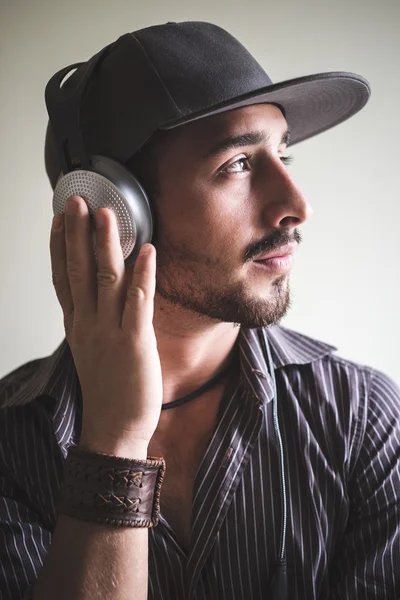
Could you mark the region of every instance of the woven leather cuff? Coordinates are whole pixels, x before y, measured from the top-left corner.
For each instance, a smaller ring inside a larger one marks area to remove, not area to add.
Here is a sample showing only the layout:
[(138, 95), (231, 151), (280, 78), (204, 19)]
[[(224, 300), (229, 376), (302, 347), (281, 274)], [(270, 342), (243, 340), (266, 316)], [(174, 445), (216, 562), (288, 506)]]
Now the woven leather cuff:
[(91, 452), (72, 446), (68, 453), (56, 511), (78, 519), (107, 524), (113, 526), (138, 527), (155, 527), (158, 523), (160, 504), (160, 491), (166, 468), (165, 459), (150, 457), (145, 460), (129, 459)]

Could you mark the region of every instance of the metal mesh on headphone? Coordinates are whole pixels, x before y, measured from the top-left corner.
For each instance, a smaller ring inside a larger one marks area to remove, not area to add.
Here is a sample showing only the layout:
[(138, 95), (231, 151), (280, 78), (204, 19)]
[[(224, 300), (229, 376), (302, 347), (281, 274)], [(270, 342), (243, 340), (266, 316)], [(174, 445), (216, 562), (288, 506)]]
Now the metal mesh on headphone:
[[(114, 211), (116, 218), (124, 260), (130, 255), (134, 247), (136, 240), (136, 228), (126, 201), (122, 193), (108, 179), (97, 173), (91, 171), (81, 170), (76, 170), (67, 174), (60, 179), (54, 191), (53, 202), (53, 214), (63, 213), (65, 209), (65, 202), (72, 195), (78, 195), (86, 201), (92, 219), (94, 213), (100, 208), (108, 208)], [(95, 234), (93, 230), (93, 246), (96, 259), (97, 258)]]

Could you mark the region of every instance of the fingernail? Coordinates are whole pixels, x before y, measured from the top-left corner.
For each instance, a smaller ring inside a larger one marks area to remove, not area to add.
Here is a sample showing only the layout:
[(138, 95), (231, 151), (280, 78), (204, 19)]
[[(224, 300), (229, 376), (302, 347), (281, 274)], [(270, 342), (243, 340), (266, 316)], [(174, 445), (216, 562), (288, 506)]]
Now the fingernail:
[(146, 243), (142, 245), (139, 252), (140, 256), (144, 256), (148, 255), (151, 251), (151, 246), (148, 244)]
[(62, 228), (63, 224), (63, 218), (62, 214), (58, 214), (54, 216), (52, 220), (52, 230), (55, 231), (59, 230)]
[(75, 198), (70, 197), (66, 202), (65, 207), (65, 212), (68, 214), (75, 214), (78, 207), (78, 204)]

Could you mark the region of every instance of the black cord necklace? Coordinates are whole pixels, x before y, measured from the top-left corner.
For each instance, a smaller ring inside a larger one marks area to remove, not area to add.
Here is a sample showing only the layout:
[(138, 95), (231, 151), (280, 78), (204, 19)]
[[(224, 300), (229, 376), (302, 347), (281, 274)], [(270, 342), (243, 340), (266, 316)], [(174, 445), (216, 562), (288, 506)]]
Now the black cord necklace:
[(215, 385), (225, 376), (232, 367), (232, 363), (229, 363), (226, 367), (215, 376), (209, 381), (204, 384), (197, 390), (185, 396), (175, 400), (162, 406), (162, 410), (170, 409), (179, 406), (188, 402), (196, 398)]

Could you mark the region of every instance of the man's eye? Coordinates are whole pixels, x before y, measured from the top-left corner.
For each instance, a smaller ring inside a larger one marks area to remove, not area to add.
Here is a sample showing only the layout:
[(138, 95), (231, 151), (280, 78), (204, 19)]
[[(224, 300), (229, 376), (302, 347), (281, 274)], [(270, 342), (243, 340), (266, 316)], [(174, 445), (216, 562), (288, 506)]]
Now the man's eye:
[(249, 170), (247, 169), (242, 169), (232, 168), (234, 167), (246, 163), (248, 166), (250, 157), (244, 157), (246, 158), (241, 158), (227, 166), (223, 171), (223, 172), (232, 173), (237, 173), (244, 172), (244, 170)]
[[(250, 163), (251, 155), (244, 158), (240, 158), (226, 167), (221, 171), (224, 173), (243, 173), (250, 170), (249, 165), (250, 167)], [(280, 156), (279, 158), (283, 163), (285, 165), (290, 165), (293, 161), (293, 155), (287, 156)], [(246, 169), (242, 168), (245, 164), (247, 167)]]
[(293, 162), (294, 158), (293, 155), (288, 155), (290, 156), (281, 156), (280, 159), (285, 165), (289, 165)]
[[(237, 160), (226, 167), (222, 172), (231, 173), (241, 173), (250, 170), (249, 168), (251, 156), (249, 156)], [(293, 162), (294, 158), (291, 154), (288, 156), (281, 156), (279, 157), (283, 164), (289, 165)], [(239, 167), (244, 165), (248, 165), (246, 169), (241, 168)]]

